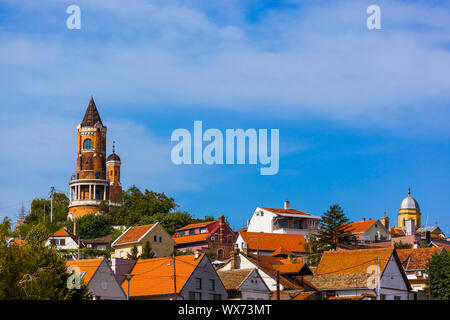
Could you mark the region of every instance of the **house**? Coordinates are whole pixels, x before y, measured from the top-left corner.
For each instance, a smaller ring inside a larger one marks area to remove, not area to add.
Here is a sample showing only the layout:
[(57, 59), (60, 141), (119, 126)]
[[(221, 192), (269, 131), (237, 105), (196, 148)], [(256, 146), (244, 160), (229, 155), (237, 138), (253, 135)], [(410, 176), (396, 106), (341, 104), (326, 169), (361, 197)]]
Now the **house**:
[(76, 249), (85, 248), (85, 246), (81, 239), (72, 233), (68, 231), (66, 227), (64, 227), (54, 233), (46, 242), (45, 245), (48, 246), (52, 245), (56, 247), (56, 249)]
[(290, 255), (304, 255), (308, 250), (305, 248), (306, 240), (304, 236), (300, 234), (286, 234), (274, 233), (252, 232), (240, 232), (236, 242), (237, 247), (242, 251), (246, 251), (250, 253), (258, 253), (262, 255), (274, 255), (286, 257)]
[(228, 271), (238, 269), (248, 269), (257, 268), (259, 273), (270, 291), (275, 292), (277, 289), (277, 272), (280, 272), (280, 290), (283, 291), (297, 290), (292, 296), (296, 295), (300, 292), (314, 292), (318, 290), (304, 277), (312, 275), (312, 273), (308, 266), (302, 262), (298, 263), (294, 263), (289, 259), (283, 259), (266, 255), (259, 255), (241, 251), (238, 249), (234, 249), (232, 253), (230, 260), (222, 267), (217, 271)]
[(327, 299), (337, 297), (341, 298), (358, 297), (365, 294), (378, 296), (380, 300), (408, 300), (411, 287), (395, 249), (391, 248), (382, 248), (380, 249), (346, 250), (338, 251), (326, 251), (323, 255), (314, 275), (311, 281), (313, 285), (319, 288), (323, 296)]
[(96, 300), (126, 300), (126, 295), (116, 278), (110, 266), (105, 258), (101, 258), (99, 259), (95, 259), (75, 260), (67, 261), (66, 265), (69, 271), (73, 270), (77, 274), (81, 275), (81, 280), (88, 286), (89, 292), (93, 295)]
[(356, 238), (357, 242), (362, 243), (368, 243), (382, 241), (390, 240), (391, 235), (388, 229), (386, 229), (385, 225), (377, 219), (367, 220), (364, 218), (360, 221), (348, 223), (350, 227), (347, 229), (352, 232), (352, 233)]
[(102, 237), (90, 239), (82, 239), (81, 241), (85, 244), (86, 248), (88, 248), (96, 250), (106, 250), (111, 242), (112, 240), (112, 235), (107, 235)]
[(135, 245), (141, 255), (143, 247), (146, 242), (149, 242), (155, 257), (162, 257), (172, 255), (174, 250), (175, 242), (163, 227), (158, 223), (140, 226), (134, 226), (129, 228), (110, 245), (115, 250), (111, 255), (112, 258), (127, 258), (128, 254)]
[(427, 264), (434, 254), (440, 254), (446, 249), (437, 247), (431, 247), (427, 248), (401, 249), (397, 250), (398, 255), (404, 269), (413, 291), (418, 292), (423, 292), (425, 297), (426, 295), (425, 291), (427, 275), (426, 270)]
[(219, 259), (224, 259), (229, 258), (232, 247), (237, 237), (237, 236), (226, 222), (225, 218), (222, 214), (217, 221), (212, 221), (194, 224), (191, 224), (177, 230), (173, 237), (173, 238), (176, 243), (176, 250), (187, 252), (193, 252), (198, 251), (206, 253), (211, 253)]
[(448, 240), (434, 240), (430, 242), (430, 245), (434, 247), (436, 247), (445, 248), (448, 252), (450, 249), (450, 240), (446, 239)]
[(125, 280), (122, 284), (123, 291), (128, 292), (128, 283), (130, 299), (141, 300), (170, 300), (174, 299), (193, 300), (227, 300), (228, 296), (227, 292), (218, 275), (211, 264), (207, 255), (197, 253), (192, 255), (186, 255), (139, 260), (135, 264), (130, 273), (134, 275), (129, 282)]
[(251, 268), (247, 269), (235, 269), (224, 271), (218, 271), (218, 274), (228, 293), (229, 300), (269, 300), (270, 298), (271, 290), (267, 286), (256, 268)]
[(247, 232), (257, 232), (285, 234), (295, 234), (304, 236), (311, 232), (317, 230), (320, 217), (316, 216), (300, 211), (301, 210), (290, 209), (290, 204), (288, 200), (286, 200), (283, 208), (279, 208), (257, 207), (248, 223)]

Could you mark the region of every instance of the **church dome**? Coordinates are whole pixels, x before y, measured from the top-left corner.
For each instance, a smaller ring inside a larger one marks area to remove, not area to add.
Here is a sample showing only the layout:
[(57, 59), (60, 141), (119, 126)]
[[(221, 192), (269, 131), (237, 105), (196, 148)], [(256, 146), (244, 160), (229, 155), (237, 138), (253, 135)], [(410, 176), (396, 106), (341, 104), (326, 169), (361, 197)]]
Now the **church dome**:
[(420, 210), (420, 208), (418, 203), (415, 198), (411, 197), (410, 192), (410, 188), (408, 191), (408, 196), (405, 198), (403, 200), (401, 204), (400, 209), (413, 209)]
[(112, 154), (108, 156), (107, 161), (120, 161), (120, 157), (117, 154), (113, 153)]

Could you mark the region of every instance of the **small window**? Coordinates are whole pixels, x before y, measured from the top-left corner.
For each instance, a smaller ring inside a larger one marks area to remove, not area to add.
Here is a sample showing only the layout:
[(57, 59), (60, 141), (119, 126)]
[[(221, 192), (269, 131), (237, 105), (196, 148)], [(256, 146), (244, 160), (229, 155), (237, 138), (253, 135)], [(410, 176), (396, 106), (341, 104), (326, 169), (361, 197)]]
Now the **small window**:
[(209, 279), (209, 289), (210, 291), (214, 291), (215, 289), (215, 280), (213, 279)]
[(202, 279), (200, 278), (196, 278), (195, 285), (195, 287), (197, 290), (202, 289)]
[(189, 235), (195, 235), (195, 229), (191, 229), (190, 231), (189, 229)]
[(100, 172), (96, 172), (96, 179), (100, 179)]
[(110, 171), (110, 176), (113, 176), (113, 171)]
[(200, 233), (203, 233), (201, 234), (206, 233), (206, 227), (204, 227), (200, 229)]
[(93, 144), (91, 139), (86, 139), (85, 141), (84, 139), (83, 148), (85, 150), (92, 150), (93, 148)]
[(189, 300), (201, 300), (201, 293), (199, 292), (190, 291), (189, 294)]
[(159, 243), (162, 243), (162, 236), (159, 236)]
[(158, 236), (154, 235), (154, 240), (155, 244), (157, 241), (157, 237)]
[(102, 142), (101, 145), (101, 152), (104, 152), (104, 148), (105, 150), (104, 146), (104, 142)]
[(279, 227), (282, 228), (288, 228), (288, 220), (280, 220), (279, 223)]
[(124, 252), (122, 249), (120, 252), (120, 258), (124, 258)]
[(213, 300), (221, 300), (221, 295), (219, 294), (210, 294), (210, 299)]

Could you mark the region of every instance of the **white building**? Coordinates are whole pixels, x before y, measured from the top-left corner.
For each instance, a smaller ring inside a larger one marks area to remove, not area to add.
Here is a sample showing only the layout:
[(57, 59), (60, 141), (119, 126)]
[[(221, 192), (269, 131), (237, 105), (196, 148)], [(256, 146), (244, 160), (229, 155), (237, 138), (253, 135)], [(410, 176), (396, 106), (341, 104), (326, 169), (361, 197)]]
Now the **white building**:
[(320, 217), (311, 215), (300, 210), (290, 209), (289, 205), (289, 201), (286, 200), (283, 209), (277, 208), (257, 207), (248, 223), (247, 232), (260, 232), (269, 233), (292, 234), (306, 235), (312, 231), (317, 230)]
[(256, 268), (251, 268), (247, 269), (234, 269), (226, 271), (219, 271), (217, 272), (228, 293), (229, 300), (270, 300), (271, 291), (265, 283), (261, 276)]

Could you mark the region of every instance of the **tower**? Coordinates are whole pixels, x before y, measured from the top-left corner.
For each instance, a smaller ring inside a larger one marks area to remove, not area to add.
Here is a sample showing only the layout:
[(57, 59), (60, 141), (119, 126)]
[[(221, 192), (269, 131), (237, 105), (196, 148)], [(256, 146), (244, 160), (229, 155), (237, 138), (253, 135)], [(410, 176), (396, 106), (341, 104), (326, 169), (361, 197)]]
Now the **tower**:
[(93, 98), (92, 97), (82, 121), (77, 127), (77, 164), (76, 175), (73, 175), (69, 184), (70, 188), (69, 211), (68, 218), (73, 220), (88, 214), (96, 214), (99, 210), (99, 206), (102, 201), (109, 201), (110, 205), (121, 205), (120, 200), (111, 202), (111, 187), (116, 186), (114, 190), (121, 191), (120, 180), (120, 157), (118, 162), (114, 161), (113, 166), (119, 175), (114, 185), (112, 184), (107, 176), (106, 157), (106, 145), (107, 129), (103, 124)]
[(404, 198), (401, 204), (398, 214), (398, 226), (401, 228), (406, 228), (406, 221), (413, 218), (416, 229), (421, 228), (421, 213), (419, 205), (417, 201), (411, 195), (411, 191), (408, 187), (408, 197)]
[(107, 168), (107, 178), (109, 182), (110, 186), (109, 185), (110, 194), (109, 198), (111, 202), (116, 203), (120, 203), (122, 199), (122, 187), (120, 181), (120, 171), (121, 161), (119, 156), (115, 152), (115, 142), (113, 142), (113, 153), (108, 156), (106, 164)]

